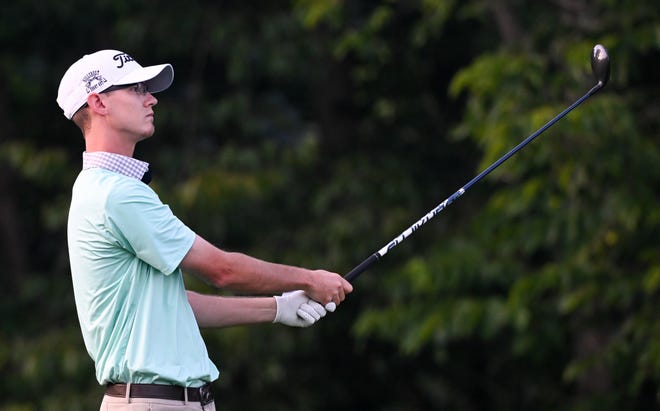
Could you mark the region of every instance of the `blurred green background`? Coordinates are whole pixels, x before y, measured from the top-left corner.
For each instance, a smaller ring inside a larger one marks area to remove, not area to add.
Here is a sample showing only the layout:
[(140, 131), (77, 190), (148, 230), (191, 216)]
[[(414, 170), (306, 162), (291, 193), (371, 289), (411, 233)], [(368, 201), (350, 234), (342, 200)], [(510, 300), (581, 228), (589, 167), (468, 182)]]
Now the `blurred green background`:
[[(71, 186), (80, 168), (83, 140), (77, 128), (63, 116), (55, 101), (60, 76), (81, 55), (108, 47), (126, 51), (144, 65), (168, 62), (175, 67), (175, 83), (158, 96), (156, 136), (139, 145), (135, 155), (153, 164), (155, 190), (190, 227), (215, 244), (272, 261), (347, 272), (592, 87), (589, 53), (596, 42), (610, 49), (612, 76), (609, 85), (480, 183), (357, 280), (355, 289), (339, 310), (308, 330), (269, 325), (204, 331), (212, 358), (222, 371), (214, 386), (219, 410), (506, 410), (567, 411), (660, 409), (660, 9), (656, 0), (578, 0), (264, 1), (60, 1), (13, 0), (0, 5), (0, 259), (3, 271), (0, 304), (0, 411), (97, 410), (102, 395), (81, 338), (72, 295), (65, 232)], [(217, 293), (188, 277), (188, 287)]]

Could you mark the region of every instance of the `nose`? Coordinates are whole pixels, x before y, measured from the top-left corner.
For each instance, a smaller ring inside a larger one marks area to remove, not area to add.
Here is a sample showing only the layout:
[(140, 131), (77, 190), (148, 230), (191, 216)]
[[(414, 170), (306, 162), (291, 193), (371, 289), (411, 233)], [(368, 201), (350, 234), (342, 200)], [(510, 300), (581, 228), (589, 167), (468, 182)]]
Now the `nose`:
[(155, 106), (158, 102), (158, 101), (152, 94), (148, 92), (147, 95), (148, 96), (146, 100), (145, 101), (145, 106), (151, 107)]

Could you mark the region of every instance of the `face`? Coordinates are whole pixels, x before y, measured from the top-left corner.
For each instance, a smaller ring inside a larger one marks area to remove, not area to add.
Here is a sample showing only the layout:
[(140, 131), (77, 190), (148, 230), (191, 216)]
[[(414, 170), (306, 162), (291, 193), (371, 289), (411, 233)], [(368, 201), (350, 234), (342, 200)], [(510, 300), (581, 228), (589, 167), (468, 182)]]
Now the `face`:
[(108, 111), (107, 121), (110, 126), (116, 131), (130, 139), (136, 142), (150, 137), (155, 132), (153, 106), (157, 105), (157, 100), (147, 89), (145, 83), (140, 83), (128, 86), (112, 87), (100, 94)]

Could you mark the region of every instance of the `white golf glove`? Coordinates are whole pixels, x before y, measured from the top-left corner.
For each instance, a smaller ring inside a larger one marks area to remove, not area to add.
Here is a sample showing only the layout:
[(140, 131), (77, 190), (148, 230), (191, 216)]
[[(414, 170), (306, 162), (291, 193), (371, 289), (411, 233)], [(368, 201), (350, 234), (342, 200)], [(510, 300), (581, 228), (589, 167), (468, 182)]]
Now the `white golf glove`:
[(308, 327), (326, 315), (326, 309), (319, 303), (309, 298), (302, 289), (296, 291), (283, 293), (281, 296), (275, 296), (277, 311), (273, 323), (280, 323), (294, 327)]

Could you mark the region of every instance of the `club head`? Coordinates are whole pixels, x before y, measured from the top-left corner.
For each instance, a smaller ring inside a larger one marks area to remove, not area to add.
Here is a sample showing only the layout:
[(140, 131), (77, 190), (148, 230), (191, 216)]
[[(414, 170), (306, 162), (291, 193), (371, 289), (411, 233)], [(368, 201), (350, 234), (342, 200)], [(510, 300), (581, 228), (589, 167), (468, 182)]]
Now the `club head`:
[(600, 44), (596, 44), (593, 49), (591, 59), (591, 63), (592, 71), (596, 79), (602, 88), (609, 80), (610, 76), (610, 62), (608, 52), (606, 48)]

